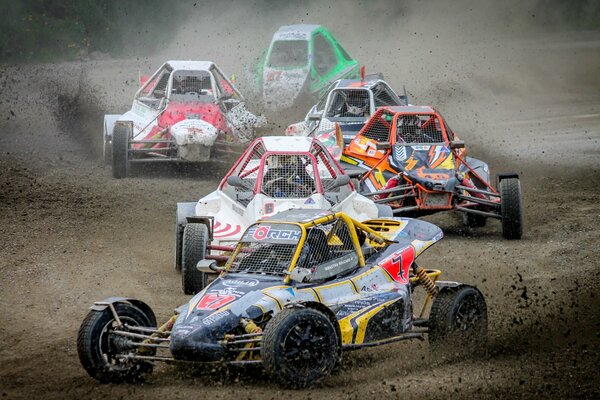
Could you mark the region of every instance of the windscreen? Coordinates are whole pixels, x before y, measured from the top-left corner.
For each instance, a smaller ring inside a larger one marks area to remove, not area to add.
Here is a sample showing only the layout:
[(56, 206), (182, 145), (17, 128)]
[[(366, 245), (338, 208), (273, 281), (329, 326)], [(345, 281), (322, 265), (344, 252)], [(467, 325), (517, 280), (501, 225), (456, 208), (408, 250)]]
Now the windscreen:
[(299, 241), (302, 236), (302, 232), (300, 226), (289, 224), (275, 224), (264, 222), (250, 227), (244, 234), (233, 257), (229, 262), (229, 272), (253, 273), (269, 275), (284, 276), (290, 266)]
[(308, 42), (304, 40), (284, 40), (282, 41), (277, 41), (273, 43), (268, 65), (275, 68), (282, 68), (303, 67), (307, 64), (308, 56)]

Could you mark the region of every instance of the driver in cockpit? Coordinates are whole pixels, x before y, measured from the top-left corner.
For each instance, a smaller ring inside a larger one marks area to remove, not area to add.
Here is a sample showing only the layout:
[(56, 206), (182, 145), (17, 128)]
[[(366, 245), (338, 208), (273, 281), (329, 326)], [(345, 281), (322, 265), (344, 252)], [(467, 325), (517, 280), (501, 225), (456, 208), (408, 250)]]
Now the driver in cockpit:
[(306, 168), (308, 161), (305, 157), (294, 155), (275, 155), (267, 159), (267, 171), (263, 178), (263, 191), (268, 195), (274, 197), (305, 197), (310, 196), (315, 190), (314, 181), (307, 172)]

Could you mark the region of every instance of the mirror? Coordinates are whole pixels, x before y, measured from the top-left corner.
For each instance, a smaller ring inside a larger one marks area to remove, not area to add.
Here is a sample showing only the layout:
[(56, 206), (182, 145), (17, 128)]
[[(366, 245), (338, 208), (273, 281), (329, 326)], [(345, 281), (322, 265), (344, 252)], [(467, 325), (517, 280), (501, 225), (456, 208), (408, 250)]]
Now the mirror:
[(215, 261), (213, 260), (203, 259), (198, 262), (196, 267), (198, 271), (206, 273), (211, 273), (220, 272), (224, 270), (224, 267), (219, 267), (217, 266)]
[(349, 184), (350, 182), (350, 177), (347, 175), (340, 175), (336, 177), (335, 180), (334, 186), (337, 187), (343, 186)]
[(322, 115), (322, 113), (318, 112), (312, 112), (307, 115), (307, 119), (310, 121), (316, 121), (321, 119)]
[(290, 275), (290, 279), (293, 281), (300, 283), (310, 282), (310, 280), (312, 273), (310, 269), (297, 267), (291, 271)]
[(455, 140), (451, 142), (450, 143), (450, 148), (453, 149), (458, 149), (466, 147), (464, 141), (460, 140)]
[(234, 175), (227, 177), (227, 184), (234, 187), (243, 187), (245, 186), (243, 180), (238, 176), (232, 176)]
[(387, 150), (391, 148), (391, 146), (390, 142), (378, 142), (376, 145), (376, 149), (379, 150)]

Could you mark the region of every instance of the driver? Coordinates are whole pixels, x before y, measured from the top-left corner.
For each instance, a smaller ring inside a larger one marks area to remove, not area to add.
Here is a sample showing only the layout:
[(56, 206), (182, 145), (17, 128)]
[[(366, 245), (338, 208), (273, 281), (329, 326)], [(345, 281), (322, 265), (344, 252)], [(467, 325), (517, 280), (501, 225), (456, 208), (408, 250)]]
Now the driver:
[(310, 196), (315, 190), (314, 181), (306, 171), (306, 158), (295, 155), (276, 155), (271, 157), (267, 161), (268, 169), (263, 178), (263, 189), (267, 195), (274, 197), (305, 197)]
[(326, 233), (322, 230), (318, 228), (312, 228), (308, 230), (306, 239), (297, 263), (298, 267), (302, 268), (311, 269), (329, 260), (331, 255)]
[(367, 91), (353, 91), (349, 93), (346, 93), (343, 104), (338, 115), (335, 117), (360, 117), (369, 116), (369, 97)]

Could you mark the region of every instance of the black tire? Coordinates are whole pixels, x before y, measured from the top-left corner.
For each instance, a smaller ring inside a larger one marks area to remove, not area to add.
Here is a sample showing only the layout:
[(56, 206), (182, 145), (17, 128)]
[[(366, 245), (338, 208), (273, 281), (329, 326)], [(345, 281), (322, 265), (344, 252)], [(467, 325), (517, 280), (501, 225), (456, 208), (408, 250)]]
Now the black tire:
[(181, 261), (182, 257), (181, 252), (181, 246), (183, 246), (183, 230), (184, 226), (179, 226), (179, 217), (177, 214), (175, 217), (175, 269), (177, 272), (181, 272)]
[(486, 216), (469, 213), (463, 212), (462, 215), (463, 224), (468, 227), (475, 228), (480, 227), (484, 227), (486, 224), (487, 220)]
[(479, 290), (470, 286), (463, 285), (455, 288), (443, 288), (434, 299), (430, 312), (429, 323), (429, 333), (428, 337), (431, 348), (437, 352), (449, 355), (463, 355), (484, 348), (487, 336), (487, 308), (483, 296)]
[(116, 124), (113, 129), (112, 148), (112, 173), (114, 178), (119, 179), (127, 177), (130, 163), (128, 154), (129, 146), (129, 142), (131, 127), (128, 125), (120, 124)]
[(179, 227), (179, 224), (177, 220), (176, 223), (176, 236), (175, 263), (175, 269), (179, 272), (181, 272), (182, 266), (182, 251), (183, 233), (183, 229)]
[(509, 240), (520, 239), (522, 236), (522, 227), (523, 223), (522, 210), (522, 195), (520, 182), (518, 178), (508, 178), (500, 181), (499, 185), (499, 189), (501, 196), (501, 210), (502, 232), (503, 237)]
[(336, 331), (331, 321), (322, 313), (312, 308), (292, 308), (283, 310), (274, 316), (265, 328), (261, 352), (261, 356), (265, 370), (274, 380), (284, 387), (297, 388), (302, 388), (320, 381), (327, 377), (334, 368), (339, 357), (339, 342)]
[(111, 165), (112, 163), (112, 143), (107, 140), (107, 136), (108, 136), (106, 121), (104, 122), (103, 139), (103, 161), (105, 165)]
[[(151, 373), (153, 368), (151, 363), (140, 361), (121, 361), (116, 358), (115, 353), (132, 351), (131, 349), (117, 348), (118, 344), (111, 339), (110, 331), (116, 327), (116, 322), (109, 308), (102, 311), (90, 311), (80, 326), (77, 341), (77, 349), (81, 364), (91, 377), (102, 383), (136, 382), (142, 380), (145, 375)], [(152, 319), (138, 307), (124, 303), (119, 303), (114, 306), (122, 323), (135, 326), (152, 327)], [(156, 351), (150, 351), (145, 355), (153, 355)]]
[(380, 204), (376, 204), (378, 211), (378, 218), (392, 218), (394, 215), (391, 207), (386, 205)]
[(197, 263), (201, 260), (205, 258), (208, 235), (208, 229), (205, 224), (197, 223), (190, 223), (185, 226), (183, 233), (182, 246), (182, 262), (181, 260), (182, 287), (185, 294), (195, 294), (202, 290), (207, 284), (208, 276), (203, 272), (197, 270)]

